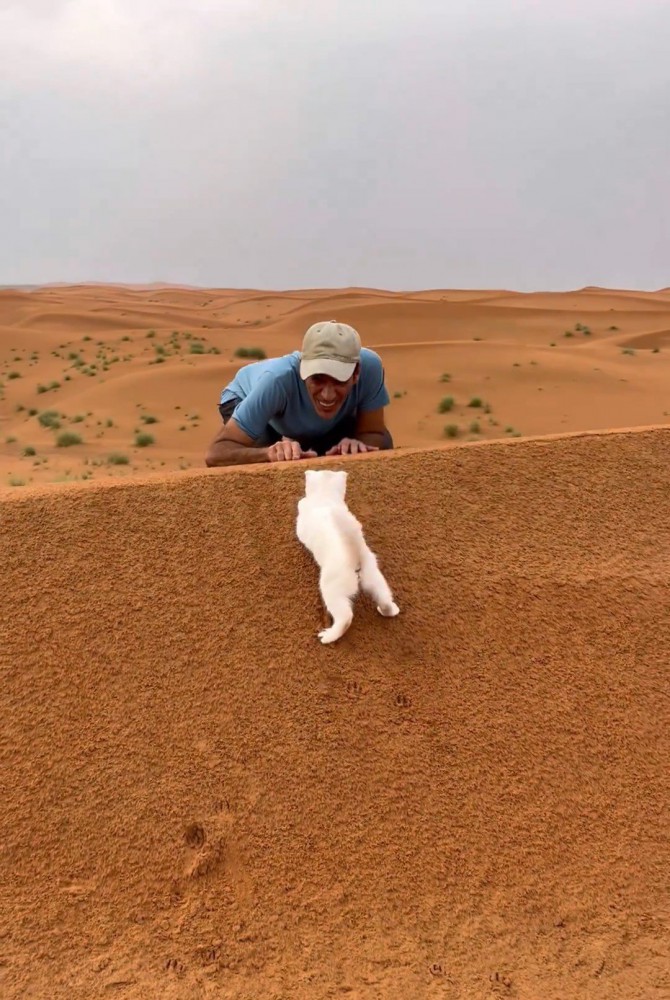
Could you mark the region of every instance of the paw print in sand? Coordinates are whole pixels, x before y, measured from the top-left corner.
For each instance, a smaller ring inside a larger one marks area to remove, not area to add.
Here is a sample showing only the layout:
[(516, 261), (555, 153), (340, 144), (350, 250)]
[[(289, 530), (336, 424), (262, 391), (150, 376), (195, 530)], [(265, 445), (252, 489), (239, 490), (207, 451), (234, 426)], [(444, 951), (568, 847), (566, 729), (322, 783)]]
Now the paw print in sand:
[(184, 834), (184, 840), (187, 845), (192, 848), (197, 848), (202, 847), (206, 839), (205, 830), (199, 823), (192, 823), (187, 828)]

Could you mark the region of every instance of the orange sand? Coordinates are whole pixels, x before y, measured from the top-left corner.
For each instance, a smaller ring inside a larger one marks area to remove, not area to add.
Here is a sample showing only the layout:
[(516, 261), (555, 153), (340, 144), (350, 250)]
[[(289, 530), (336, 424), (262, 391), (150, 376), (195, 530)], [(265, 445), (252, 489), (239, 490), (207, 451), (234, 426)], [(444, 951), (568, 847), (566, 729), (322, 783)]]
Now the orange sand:
[[(387, 417), (398, 447), (426, 446), (444, 442), (657, 424), (670, 422), (670, 289), (652, 293), (589, 288), (574, 292), (524, 294), (501, 291), (426, 291), (412, 294), (363, 289), (273, 291), (84, 285), (46, 287), (29, 292), (0, 290), (0, 490), (16, 486), (203, 467), (205, 450), (221, 424), (217, 408), (220, 392), (242, 362), (233, 355), (238, 347), (260, 347), (270, 356), (298, 348), (306, 328), (316, 320), (334, 317), (357, 326), (366, 345), (378, 350), (384, 360), (392, 401)], [(78, 435), (83, 443), (58, 448), (57, 435), (67, 430)], [(37, 417), (52, 410), (60, 428), (42, 427)], [(136, 432), (151, 434), (154, 442), (143, 448), (134, 445)], [(448, 396), (455, 401), (450, 413), (438, 413), (440, 400)], [(456, 439), (444, 438), (447, 424), (459, 428)], [(109, 464), (114, 453), (128, 460), (128, 465)], [(474, 396), (483, 400), (481, 410), (467, 406)], [(574, 330), (576, 323), (589, 328), (590, 334)]]
[[(665, 1000), (669, 997), (667, 703), (670, 432), (662, 429), (495, 443), (494, 439), (669, 423), (670, 289), (652, 293), (598, 289), (525, 295), (502, 291), (238, 290), (90, 285), (0, 292), (0, 556), (3, 568), (2, 672), (3, 858), (0, 880), (0, 997), (34, 1000), (256, 998), (299, 1000), (347, 995), (357, 1000), (445, 997), (457, 1000)], [(392, 401), (387, 418), (401, 453), (325, 463), (350, 469), (349, 503), (362, 520), (403, 609), (397, 621), (383, 621), (361, 601), (350, 634), (333, 649), (320, 648), (314, 633), (325, 623), (313, 565), (292, 534), (304, 467), (164, 473), (198, 467), (219, 425), (218, 394), (240, 364), (235, 348), (260, 346), (269, 356), (296, 349), (309, 323), (331, 316), (352, 323), (384, 359)], [(81, 444), (57, 446), (64, 430), (79, 434)], [(152, 434), (151, 445), (135, 447), (136, 432)], [(66, 488), (51, 485), (85, 478), (100, 481)], [(39, 424), (46, 410), (59, 427)]]
[[(348, 635), (335, 647), (322, 648), (314, 635), (323, 622), (314, 566), (292, 533), (304, 466), (197, 471), (155, 480), (8, 490), (1, 505), (2, 621), (2, 864), (0, 868), (0, 996), (5, 1000), (202, 1000), (311, 1000), (330, 997), (394, 1000), (662, 1000), (670, 995), (668, 916), (668, 724), (669, 430), (656, 430), (532, 441), (521, 440), (315, 463), (350, 469), (349, 497), (396, 593), (403, 614), (389, 622), (362, 601)], [(616, 315), (622, 334), (601, 332), (612, 314), (574, 309), (598, 330), (591, 340), (540, 348), (551, 314), (499, 303), (492, 307), (458, 302), (369, 304), (337, 310), (372, 332), (372, 343), (443, 338), (443, 347), (385, 349), (393, 384), (408, 388), (393, 427), (406, 444), (430, 438), (439, 369), (449, 366), (458, 398), (480, 389), (488, 371), (495, 414), (515, 405), (525, 431), (581, 403), (592, 420), (631, 419), (633, 401), (648, 418), (665, 356), (620, 356), (618, 345), (662, 327), (660, 298)], [(88, 391), (98, 411), (125, 420), (137, 399), (161, 407), (164, 455), (173, 399), (206, 413), (220, 380), (220, 358), (150, 367), (138, 357), (101, 385), (73, 379), (57, 404), (74, 412)], [(25, 300), (18, 296), (13, 321), (16, 341), (69, 340), (83, 297), (56, 334), (47, 301), (21, 326)], [(256, 342), (283, 346), (322, 308), (298, 303), (298, 315), (254, 330)], [(140, 313), (157, 325), (166, 305), (139, 297), (128, 321), (140, 346)], [(546, 410), (528, 403), (539, 398), (532, 358), (545, 373)], [(189, 437), (193, 459), (206, 442), (205, 420)], [(108, 310), (94, 297), (118, 338), (118, 292)], [(467, 340), (474, 329), (490, 331), (491, 344)], [(210, 335), (232, 344), (243, 338), (218, 329)], [(563, 309), (552, 318), (556, 331), (567, 324)], [(207, 308), (226, 312), (222, 295)], [(191, 326), (198, 309), (181, 307)]]

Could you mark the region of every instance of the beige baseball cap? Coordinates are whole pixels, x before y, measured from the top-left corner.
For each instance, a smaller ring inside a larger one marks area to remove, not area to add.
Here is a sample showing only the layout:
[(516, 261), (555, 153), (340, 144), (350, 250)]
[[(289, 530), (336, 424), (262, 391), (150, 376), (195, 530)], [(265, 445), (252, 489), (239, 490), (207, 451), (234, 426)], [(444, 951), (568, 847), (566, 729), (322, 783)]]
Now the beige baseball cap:
[(300, 364), (300, 376), (304, 380), (313, 375), (324, 374), (343, 382), (351, 377), (360, 358), (361, 342), (357, 331), (349, 325), (332, 320), (313, 324), (306, 332), (303, 341)]

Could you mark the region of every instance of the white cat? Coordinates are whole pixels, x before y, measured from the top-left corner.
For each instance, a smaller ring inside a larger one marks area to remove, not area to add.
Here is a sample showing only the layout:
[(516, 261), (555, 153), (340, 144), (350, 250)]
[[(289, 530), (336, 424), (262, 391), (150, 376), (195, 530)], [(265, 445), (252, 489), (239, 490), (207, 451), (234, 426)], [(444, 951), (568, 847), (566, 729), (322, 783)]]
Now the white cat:
[(374, 598), (380, 614), (389, 618), (399, 613), (388, 584), (378, 567), (377, 559), (365, 541), (361, 524), (349, 510), (345, 501), (347, 475), (346, 471), (323, 471), (307, 470), (305, 474), (305, 496), (299, 501), (296, 530), (298, 539), (312, 554), (320, 569), (319, 587), (325, 605), (333, 620), (332, 626), (321, 631), (319, 637), (322, 643), (333, 643), (348, 630), (353, 618), (352, 601), (360, 588)]

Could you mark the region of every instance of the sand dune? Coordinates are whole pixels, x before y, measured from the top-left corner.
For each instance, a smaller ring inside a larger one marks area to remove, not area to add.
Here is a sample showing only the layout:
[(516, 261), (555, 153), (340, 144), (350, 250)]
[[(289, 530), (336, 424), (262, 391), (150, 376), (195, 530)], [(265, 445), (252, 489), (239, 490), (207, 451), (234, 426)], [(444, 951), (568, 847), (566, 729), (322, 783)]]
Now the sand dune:
[(351, 630), (338, 646), (324, 650), (314, 637), (323, 620), (313, 564), (293, 536), (294, 507), (302, 491), (303, 467), (193, 472), (149, 482), (26, 487), (2, 501), (3, 767), (0, 995), (6, 1000), (265, 998), (514, 998), (518, 1000), (661, 1000), (670, 991), (667, 882), (669, 817), (667, 676), (670, 527), (667, 515), (669, 430), (514, 441), (351, 459), (349, 497), (397, 593), (403, 614), (388, 622), (361, 601)]
[[(87, 284), (48, 286), (30, 291), (0, 290), (0, 492), (37, 484), (203, 467), (205, 450), (220, 425), (217, 405), (221, 390), (243, 361), (234, 353), (240, 348), (258, 348), (270, 356), (297, 349), (309, 324), (332, 316), (358, 326), (365, 344), (378, 350), (384, 360), (391, 397), (387, 418), (398, 448), (577, 430), (656, 424), (668, 421), (670, 298), (667, 291), (650, 292), (588, 288), (562, 293), (517, 293), (505, 290), (429, 289), (407, 292), (360, 288), (269, 290)], [(152, 418), (151, 443), (138, 448), (136, 435), (148, 433), (137, 412)], [(481, 413), (473, 413), (468, 404), (474, 397), (486, 402)], [(81, 443), (58, 445), (58, 435), (67, 432)], [(39, 423), (43, 413), (55, 413), (50, 430)], [(199, 421), (180, 419), (183, 413), (199, 415)]]

